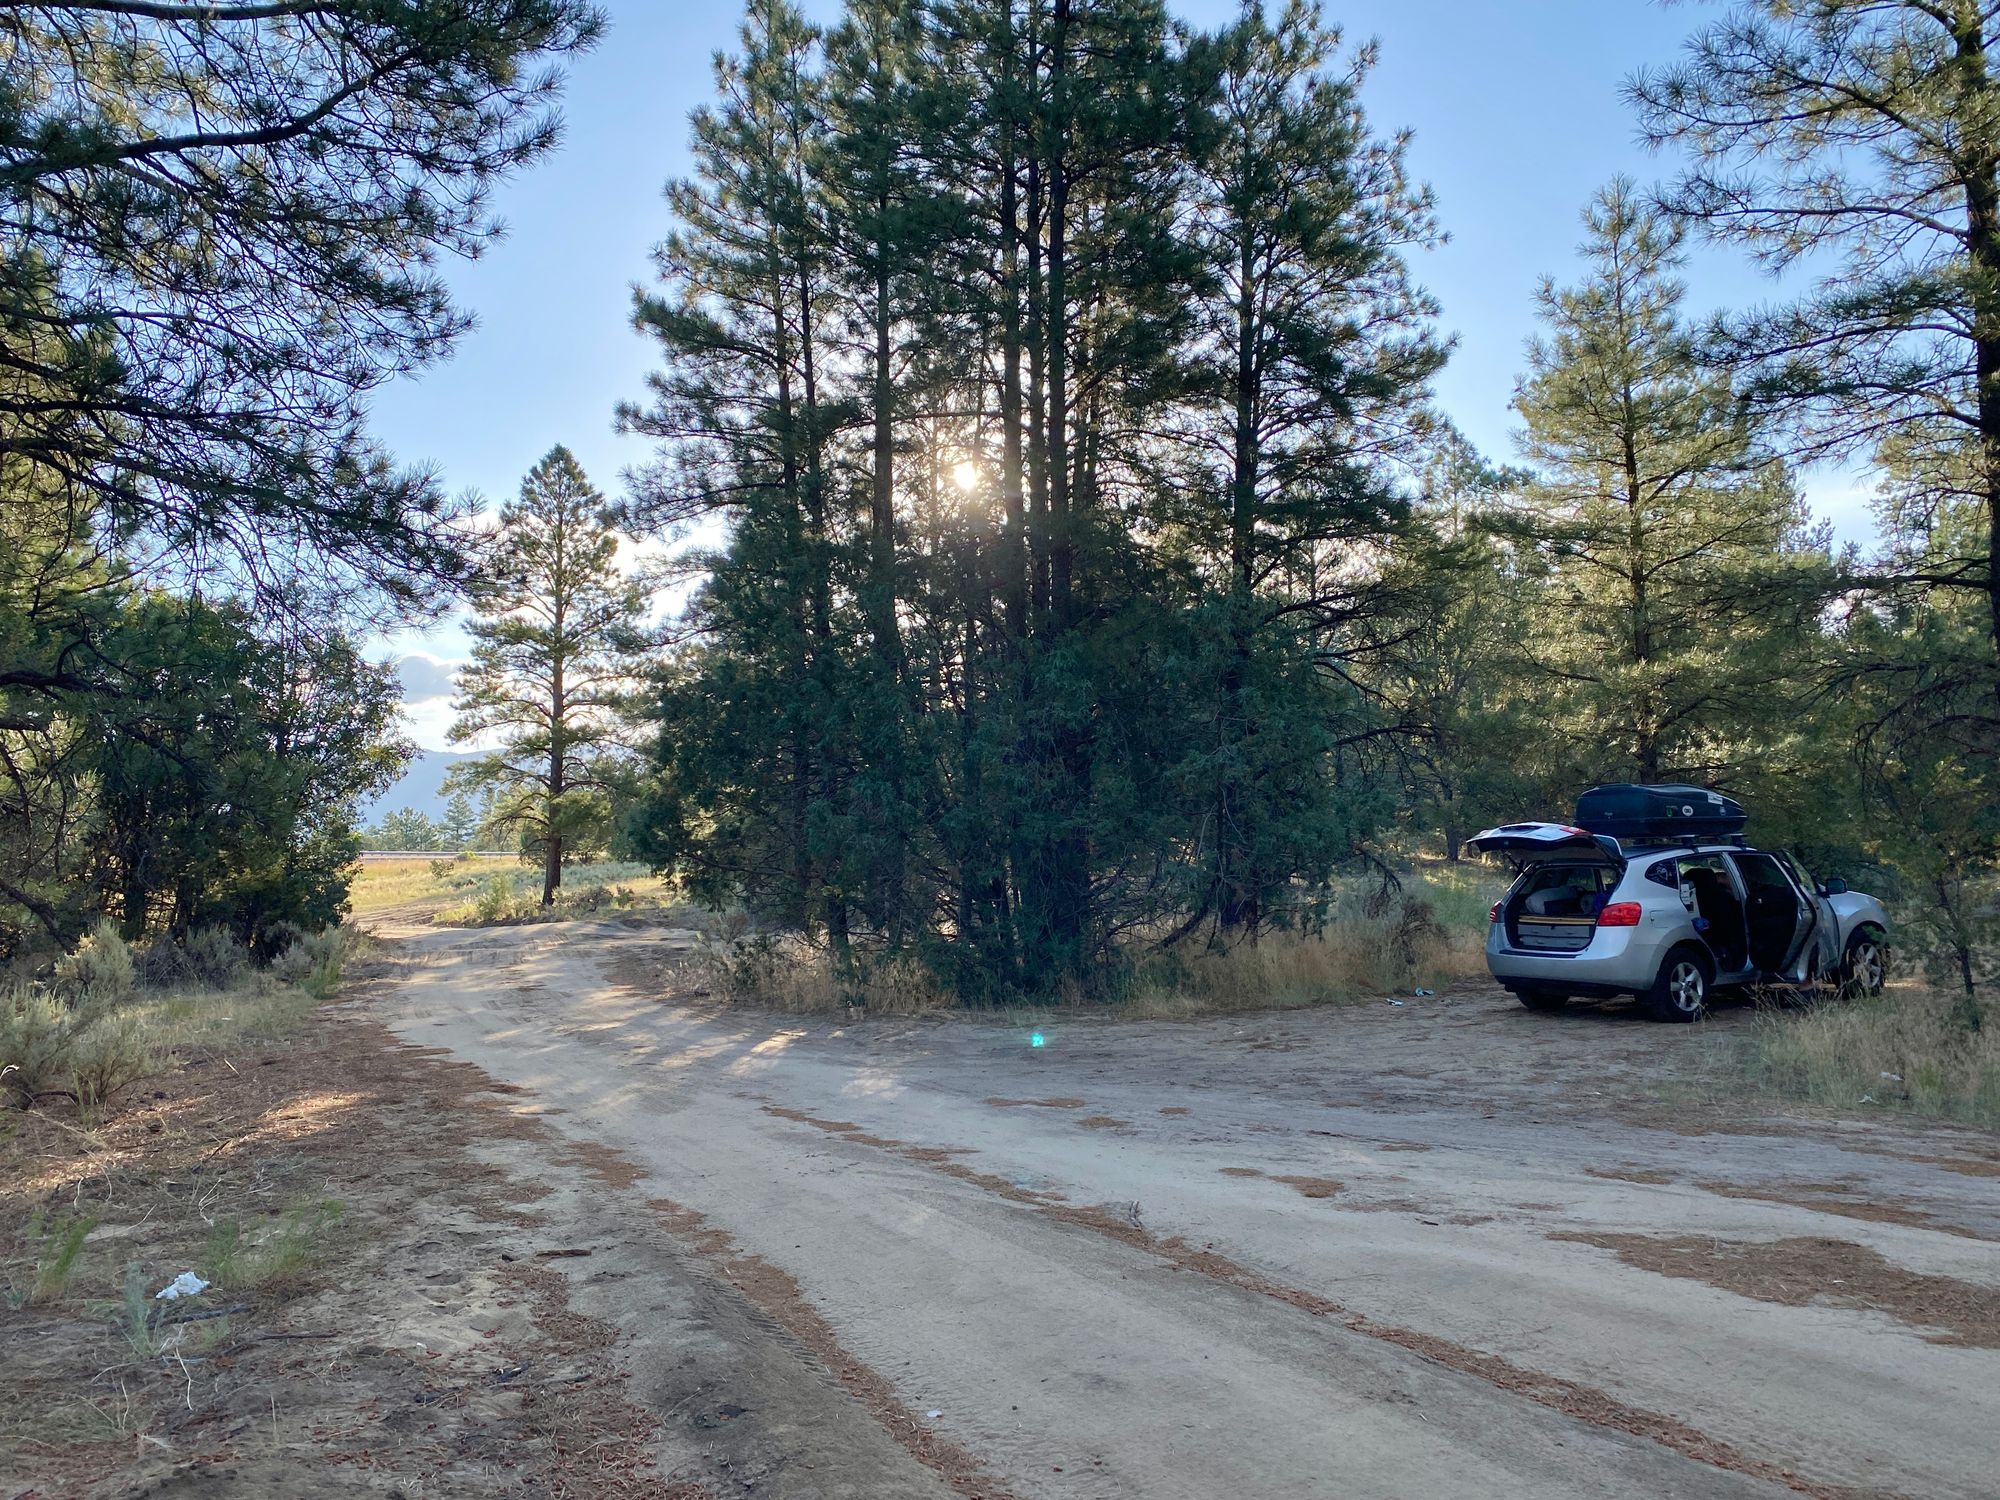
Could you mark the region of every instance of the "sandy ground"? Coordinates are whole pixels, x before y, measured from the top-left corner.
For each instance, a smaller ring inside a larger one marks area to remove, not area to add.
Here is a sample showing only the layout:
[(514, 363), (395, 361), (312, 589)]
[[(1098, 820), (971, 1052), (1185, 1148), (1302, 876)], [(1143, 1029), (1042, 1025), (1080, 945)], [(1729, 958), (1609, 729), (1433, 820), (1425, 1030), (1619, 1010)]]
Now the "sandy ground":
[[(1709, 1038), (1609, 1009), (1538, 1017), (1485, 989), (1390, 1005), (1173, 1024), (1058, 1023), (1034, 1049), (1021, 1028), (979, 1020), (807, 1022), (674, 1004), (673, 964), (693, 938), (628, 919), (480, 930), (401, 929), (407, 974), (371, 1005), (402, 1037), (476, 1065), (597, 1167), (583, 1257), (558, 1262), (576, 1305), (624, 1330), (631, 1399), (660, 1415), (668, 1468), (721, 1496), (1177, 1497), (1991, 1495), (2000, 1421), (2000, 1150), (1978, 1133), (1795, 1119), (1741, 1120), (1657, 1085)], [(688, 1382), (703, 1352), (662, 1309), (689, 1278), (753, 1333), (702, 1383), (704, 1410), (740, 1411), (762, 1426), (717, 1462), (690, 1440)]]

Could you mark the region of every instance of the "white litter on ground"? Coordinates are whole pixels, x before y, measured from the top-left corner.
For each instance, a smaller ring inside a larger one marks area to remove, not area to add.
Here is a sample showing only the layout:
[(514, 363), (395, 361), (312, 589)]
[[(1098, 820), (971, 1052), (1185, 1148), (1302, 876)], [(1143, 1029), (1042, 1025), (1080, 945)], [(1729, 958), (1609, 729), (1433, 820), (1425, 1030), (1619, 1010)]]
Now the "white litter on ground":
[(211, 1284), (190, 1271), (184, 1271), (166, 1286), (155, 1293), (155, 1300), (175, 1300), (185, 1297), (192, 1297), (208, 1289)]

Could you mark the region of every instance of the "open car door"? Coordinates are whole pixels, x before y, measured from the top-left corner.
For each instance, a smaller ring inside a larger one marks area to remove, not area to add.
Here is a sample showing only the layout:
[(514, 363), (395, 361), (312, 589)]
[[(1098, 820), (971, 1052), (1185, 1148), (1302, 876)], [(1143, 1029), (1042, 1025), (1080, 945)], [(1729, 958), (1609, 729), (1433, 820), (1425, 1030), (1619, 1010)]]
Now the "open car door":
[(1612, 850), (1586, 830), (1572, 826), (1538, 822), (1524, 822), (1504, 825), (1484, 831), (1467, 840), (1466, 847), (1476, 852), (1500, 854), (1515, 866), (1524, 866), (1556, 859), (1569, 863), (1616, 865), (1621, 862)]
[(1783, 980), (1797, 981), (1805, 977), (1807, 956), (1818, 943), (1819, 905), (1809, 888), (1802, 888), (1787, 862), (1764, 852), (1743, 850), (1731, 855), (1744, 891), (1746, 934), (1751, 965), (1757, 970)]

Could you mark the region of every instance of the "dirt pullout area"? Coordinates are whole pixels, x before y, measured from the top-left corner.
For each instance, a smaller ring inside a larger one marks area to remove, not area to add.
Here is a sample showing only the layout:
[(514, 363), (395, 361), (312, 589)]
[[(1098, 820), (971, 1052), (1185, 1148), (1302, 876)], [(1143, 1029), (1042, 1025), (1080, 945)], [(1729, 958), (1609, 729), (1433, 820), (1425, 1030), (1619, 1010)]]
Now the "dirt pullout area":
[(2000, 1349), (2000, 1290), (1948, 1277), (1919, 1274), (1896, 1265), (1872, 1249), (1839, 1239), (1790, 1238), (1769, 1242), (1732, 1241), (1706, 1236), (1658, 1236), (1575, 1232), (1550, 1234), (1551, 1239), (1589, 1244), (1615, 1251), (1624, 1263), (1667, 1276), (1698, 1280), (1735, 1294), (1785, 1306), (1831, 1306), (1877, 1311), (1924, 1332), (1933, 1343)]
[[(53, 1110), (15, 1116), (0, 1147), (6, 1358), (0, 1367), (0, 1493), (12, 1500), (139, 1495), (231, 1500), (300, 1495), (522, 1495), (641, 1500), (722, 1500), (741, 1495), (937, 1497), (952, 1492), (830, 1379), (823, 1363), (701, 1262), (663, 1237), (643, 1203), (605, 1192), (601, 1158), (561, 1144), (513, 1089), (396, 1037), (346, 1003), (325, 1008), (300, 1036), (205, 1059), (156, 1080), (94, 1121)], [(196, 1266), (216, 1284), (187, 1303), (156, 1302), (151, 1291)], [(66, 1232), (89, 1223), (79, 1257), (59, 1290), (47, 1270)]]
[[(2000, 1233), (1988, 1180), (1946, 1164), (1987, 1158), (1991, 1136), (1801, 1118), (1730, 1122), (1727, 1100), (1685, 1111), (1664, 1101), (1727, 1029), (1658, 1028), (1605, 1011), (1549, 1021), (1489, 993), (1428, 997), (1405, 1004), (1180, 1023), (1105, 1023), (1054, 1013), (1031, 1050), (1011, 1023), (962, 1018), (804, 1019), (692, 1004), (634, 981), (648, 934), (582, 923), (479, 933), (410, 933), (422, 961), (379, 1014), (408, 1040), (435, 1044), (522, 1088), (612, 1197), (641, 1200), (647, 1236), (692, 1259), (820, 1369), (827, 1385), (958, 1491), (1042, 1500), (1282, 1500), (1326, 1494), (1369, 1500), (1427, 1493), (1561, 1500), (1608, 1495), (1986, 1496), (1985, 1434), (2000, 1420), (2000, 1358), (1941, 1299), (1951, 1286), (1904, 1284), (1901, 1323), (1875, 1308), (1889, 1269), (1977, 1290), (2000, 1283), (1983, 1236)], [(1758, 1244), (1831, 1238), (1875, 1254), (1811, 1272), (1861, 1287), (1847, 1300), (1722, 1283), (1752, 1268), (1690, 1260), (1711, 1276), (1671, 1276), (1572, 1235)], [(589, 1257), (550, 1262), (571, 1278), (606, 1261), (603, 1243)], [(1888, 1205), (1895, 1218), (1835, 1217), (1835, 1206)], [(642, 1339), (650, 1317), (642, 1304), (622, 1325)]]

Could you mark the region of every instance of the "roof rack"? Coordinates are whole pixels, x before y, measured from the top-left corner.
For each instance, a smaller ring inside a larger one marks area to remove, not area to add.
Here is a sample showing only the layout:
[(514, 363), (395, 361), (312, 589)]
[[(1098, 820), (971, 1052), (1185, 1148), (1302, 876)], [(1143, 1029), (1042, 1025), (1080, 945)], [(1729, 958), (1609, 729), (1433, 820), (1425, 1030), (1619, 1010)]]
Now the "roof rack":
[(1698, 849), (1706, 847), (1748, 848), (1746, 836), (1740, 833), (1703, 836), (1643, 835), (1621, 839), (1608, 835), (1597, 836), (1601, 841), (1613, 844), (1621, 854), (1629, 850), (1652, 848), (1683, 848)]

